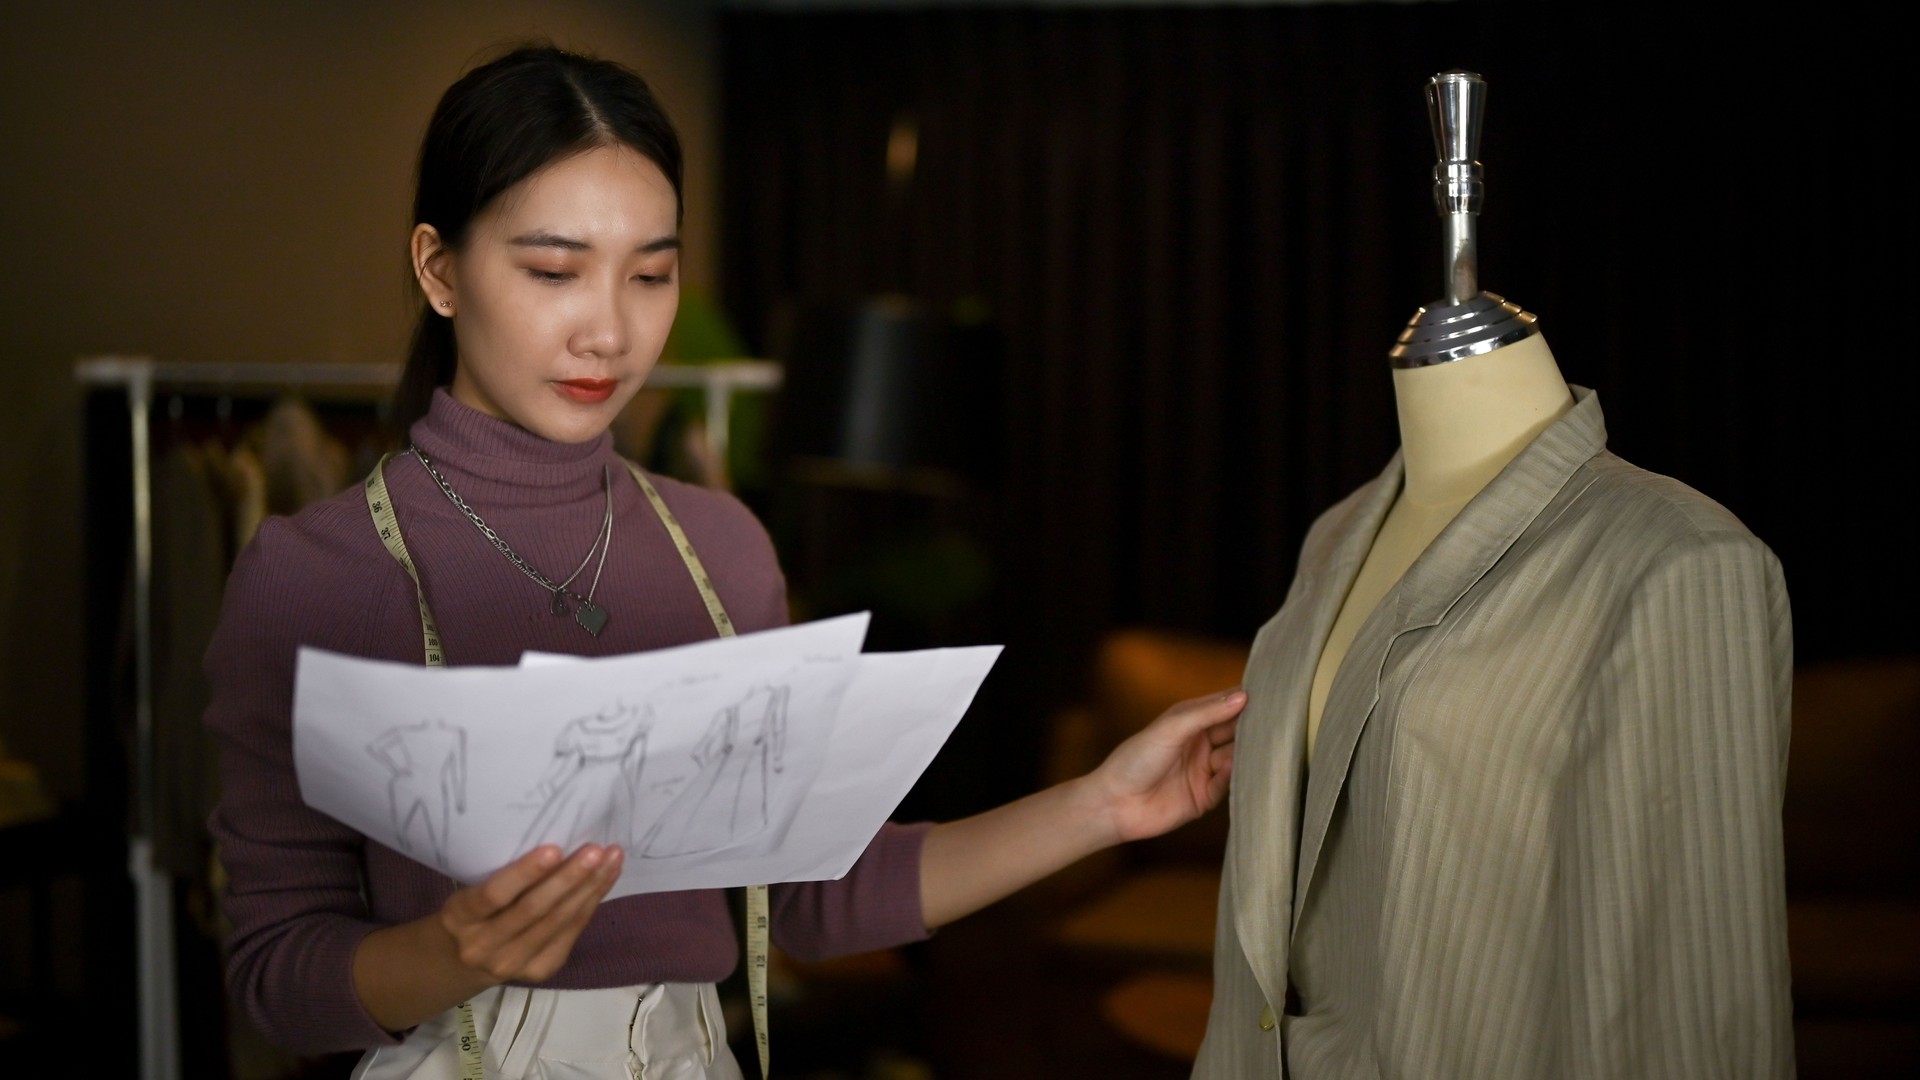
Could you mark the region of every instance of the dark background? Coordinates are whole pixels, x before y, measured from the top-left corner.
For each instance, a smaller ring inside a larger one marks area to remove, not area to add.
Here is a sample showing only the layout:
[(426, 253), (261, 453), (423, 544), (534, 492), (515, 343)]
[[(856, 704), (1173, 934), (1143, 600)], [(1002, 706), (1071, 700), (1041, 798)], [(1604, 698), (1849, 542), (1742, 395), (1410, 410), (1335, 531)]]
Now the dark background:
[[(1010, 647), (981, 699), (903, 810), (943, 818), (1028, 790), (1074, 704), (1102, 700), (1115, 628), (1152, 627), (1245, 644), (1283, 600), (1306, 529), (1317, 514), (1380, 470), (1398, 443), (1386, 350), (1415, 308), (1441, 292), (1440, 232), (1429, 194), (1434, 151), (1421, 87), (1434, 72), (1466, 67), (1488, 80), (1480, 284), (1534, 311), (1568, 380), (1599, 391), (1615, 453), (1721, 500), (1780, 555), (1792, 598), (1799, 680), (1785, 817), (1799, 1068), (1805, 1077), (1909, 1076), (1920, 1062), (1919, 814), (1906, 790), (1920, 761), (1920, 635), (1909, 612), (1920, 593), (1909, 412), (1920, 384), (1907, 334), (1917, 288), (1907, 57), (1886, 18), (1850, 4), (1780, 8), (1466, 2), (1137, 8), (981, 7), (842, 12), (728, 11), (722, 17), (722, 299), (755, 348), (781, 354), (791, 311), (898, 293), (938, 311), (983, 312), (1005, 341), (978, 445), (999, 475), (970, 505), (994, 574), (984, 629)], [(1111, 1005), (1145, 961), (1102, 972), (1083, 952), (1061, 954), (1045, 920), (1006, 919), (989, 930), (959, 925), (933, 944), (934, 1046), (959, 1075), (1180, 1075), (1113, 1051)], [(901, 131), (918, 137), (912, 174), (885, 163)], [(1024, 1052), (978, 1052), (1000, 1024)], [(804, 530), (782, 534), (788, 559), (809, 549)]]
[[(1916, 286), (1904, 78), (1884, 24), (1834, 8), (1775, 14), (1464, 2), (1137, 10), (730, 11), (723, 15), (723, 300), (753, 344), (765, 348), (787, 305), (884, 293), (984, 307), (1007, 341), (997, 453), (1008, 463), (997, 497), (1000, 628), (1031, 688), (1069, 694), (1088, 645), (1115, 624), (1146, 623), (1247, 639), (1280, 603), (1311, 518), (1382, 468), (1398, 443), (1385, 352), (1415, 307), (1440, 293), (1440, 233), (1428, 192), (1434, 154), (1421, 88), (1431, 73), (1463, 66), (1488, 79), (1481, 284), (1534, 311), (1568, 379), (1600, 391), (1616, 453), (1722, 500), (1781, 555), (1792, 591), (1800, 659), (1913, 652), (1916, 508), (1905, 473), (1916, 366), (1904, 338)], [(918, 167), (909, 183), (890, 182), (883, 165), (890, 129), (903, 119), (918, 126)]]
[[(1147, 626), (1244, 643), (1281, 602), (1310, 520), (1382, 467), (1398, 442), (1385, 352), (1408, 317), (1441, 288), (1424, 80), (1458, 66), (1488, 79), (1481, 284), (1534, 311), (1568, 379), (1599, 390), (1617, 453), (1722, 500), (1781, 555), (1793, 597), (1798, 658), (1812, 664), (1920, 654), (1909, 608), (1920, 595), (1911, 460), (1915, 232), (1908, 59), (1890, 16), (1850, 3), (1756, 10), (1489, 2), (1199, 6), (625, 2), (271, 5), (215, 0), (176, 10), (106, 1), (0, 11), (0, 223), (16, 249), (0, 298), (14, 392), (0, 397), (0, 736), (105, 834), (8, 848), (0, 906), (0, 1013), (62, 1018), (122, 1074), (131, 1063), (131, 941), (121, 838), (124, 763), (113, 730), (83, 736), (83, 700), (114, 693), (71, 598), (118, 596), (116, 545), (89, 532), (83, 502), (124, 505), (120, 477), (93, 473), (125, 448), (84, 443), (75, 356), (127, 351), (180, 361), (397, 360), (405, 337), (406, 172), (434, 96), (493, 44), (540, 35), (631, 63), (659, 87), (690, 143), (687, 283), (714, 301), (756, 354), (807, 367), (790, 349), (795, 311), (895, 294), (993, 333), (978, 386), (952, 402), (983, 466), (961, 495), (853, 492), (788, 481), (743, 492), (770, 524), (807, 613), (875, 604), (877, 642), (898, 645), (1003, 641), (1010, 647), (981, 700), (901, 816), (953, 817), (1033, 789), (1061, 707), (1085, 697), (1097, 645), (1118, 627)], [(950, 930), (928, 950), (817, 1015), (817, 1031), (886, 1031), (1017, 1075), (992, 1044), (1065, 1039), (1031, 1074), (1126, 1076), (1090, 1003), (1105, 984), (1074, 965), (1022, 956), (1015, 928), (985, 917)], [(963, 539), (939, 552), (948, 597), (886, 605), (923, 562), (875, 560), (843, 543), (851, 528)], [(1903, 1062), (1920, 1060), (1912, 1004), (1861, 991), (1859, 1010), (1895, 1024)], [(1798, 871), (1844, 883), (1872, 860), (1841, 846)], [(1862, 852), (1913, 833), (1854, 812)], [(885, 167), (891, 137), (910, 129), (918, 140), (911, 175)], [(1873, 806), (1913, 809), (1898, 785), (1875, 779)], [(891, 566), (896, 580), (846, 581), (847, 564)], [(787, 1004), (787, 1047), (802, 1047), (805, 1010)], [(1816, 1049), (1826, 1055), (1864, 1028), (1830, 1026)], [(216, 976), (206, 967), (186, 972), (209, 1002)]]

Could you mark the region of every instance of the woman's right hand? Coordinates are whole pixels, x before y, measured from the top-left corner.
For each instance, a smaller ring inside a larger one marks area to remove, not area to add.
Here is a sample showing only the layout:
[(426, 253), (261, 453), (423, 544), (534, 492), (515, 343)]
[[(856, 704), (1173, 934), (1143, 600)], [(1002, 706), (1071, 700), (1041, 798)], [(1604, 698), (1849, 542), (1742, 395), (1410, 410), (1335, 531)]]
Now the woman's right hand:
[(561, 968), (597, 907), (619, 876), (624, 854), (617, 846), (585, 845), (563, 860), (559, 847), (548, 845), (531, 851), (477, 885), (457, 889), (434, 915), (371, 932), (362, 942), (353, 959), (354, 986), (369, 1016), (389, 1033), (406, 1030), (492, 986), (507, 982), (542, 983)]
[(602, 899), (618, 878), (624, 855), (619, 847), (588, 844), (563, 861), (561, 849), (551, 844), (534, 849), (477, 885), (459, 889), (444, 903), (437, 917), (441, 927), (453, 938), (459, 964), (492, 985), (507, 982), (541, 983), (558, 972)]

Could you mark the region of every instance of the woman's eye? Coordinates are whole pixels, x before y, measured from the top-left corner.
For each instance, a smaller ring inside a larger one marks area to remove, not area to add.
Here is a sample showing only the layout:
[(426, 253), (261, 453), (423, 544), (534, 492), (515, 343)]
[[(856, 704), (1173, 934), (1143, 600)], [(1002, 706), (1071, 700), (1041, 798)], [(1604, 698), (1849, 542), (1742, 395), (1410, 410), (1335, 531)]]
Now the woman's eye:
[(636, 275), (634, 279), (644, 285), (656, 286), (670, 283), (672, 279), (671, 274), (664, 274), (660, 275)]
[(527, 268), (527, 273), (536, 280), (544, 283), (555, 284), (562, 283), (572, 278), (573, 274), (562, 271), (553, 271), (536, 268)]

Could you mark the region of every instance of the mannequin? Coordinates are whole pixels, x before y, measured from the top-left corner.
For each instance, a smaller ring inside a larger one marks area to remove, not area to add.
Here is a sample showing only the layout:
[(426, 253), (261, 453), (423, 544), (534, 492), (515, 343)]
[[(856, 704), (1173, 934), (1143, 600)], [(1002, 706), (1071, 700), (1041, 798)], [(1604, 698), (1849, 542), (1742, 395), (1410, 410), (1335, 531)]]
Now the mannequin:
[(1478, 289), (1476, 221), (1484, 195), (1478, 151), (1486, 85), (1476, 74), (1454, 71), (1433, 77), (1427, 93), (1437, 155), (1433, 198), (1446, 227), (1444, 278), (1448, 302), (1418, 311), (1392, 353), (1394, 386), (1405, 469), (1404, 487), (1374, 541), (1335, 623), (1315, 674), (1309, 701), (1306, 754), (1311, 759), (1327, 694), (1353, 639), (1384, 596), (1462, 508), (1525, 447), (1573, 405), (1573, 397), (1531, 316)]
[(1791, 623), (1779, 561), (1728, 510), (1686, 486), (1609, 453), (1598, 394), (1566, 383), (1533, 315), (1478, 286), (1474, 224), (1483, 192), (1476, 147), (1485, 84), (1476, 75), (1449, 71), (1427, 88), (1439, 153), (1434, 196), (1446, 228), (1445, 299), (1419, 310), (1390, 353), (1402, 450), (1377, 477), (1322, 514), (1304, 539), (1295, 583), (1250, 650), (1214, 955), (1214, 995), (1195, 1080), (1382, 1080), (1386, 1077), (1789, 1077), (1793, 1068), (1780, 819), (1791, 682)]
[(1465, 505), (1526, 446), (1573, 405), (1573, 398), (1543, 337), (1537, 334), (1491, 352), (1443, 364), (1392, 371), (1406, 473), (1403, 488), (1382, 526), (1334, 624), (1314, 677), (1310, 699), (1306, 751), (1310, 760), (1329, 688), (1360, 626), (1409, 567)]

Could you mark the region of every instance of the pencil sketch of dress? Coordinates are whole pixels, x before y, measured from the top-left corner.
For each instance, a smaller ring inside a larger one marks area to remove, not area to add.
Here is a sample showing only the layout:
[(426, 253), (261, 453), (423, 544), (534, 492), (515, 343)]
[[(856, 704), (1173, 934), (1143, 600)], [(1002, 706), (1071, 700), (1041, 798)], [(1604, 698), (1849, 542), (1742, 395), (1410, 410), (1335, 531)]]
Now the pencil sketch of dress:
[(447, 852), (453, 814), (465, 812), (466, 734), (462, 728), (438, 720), (391, 728), (365, 747), (370, 755), (390, 769), (389, 792), (393, 829), (401, 851), (417, 859), (422, 857), (421, 840), (432, 863), (443, 870), (448, 869)]
[(555, 738), (552, 762), (535, 793), (542, 806), (523, 837), (522, 848), (554, 842), (568, 848), (586, 843), (632, 845), (636, 831), (635, 817), (641, 776), (644, 770), (652, 711), (621, 705), (570, 721)]
[(775, 775), (782, 772), (789, 688), (781, 686), (756, 688), (744, 700), (717, 712), (693, 756), (697, 771), (649, 831), (641, 852), (644, 857), (661, 858), (711, 851), (740, 843), (766, 829), (770, 821), (769, 794)]

